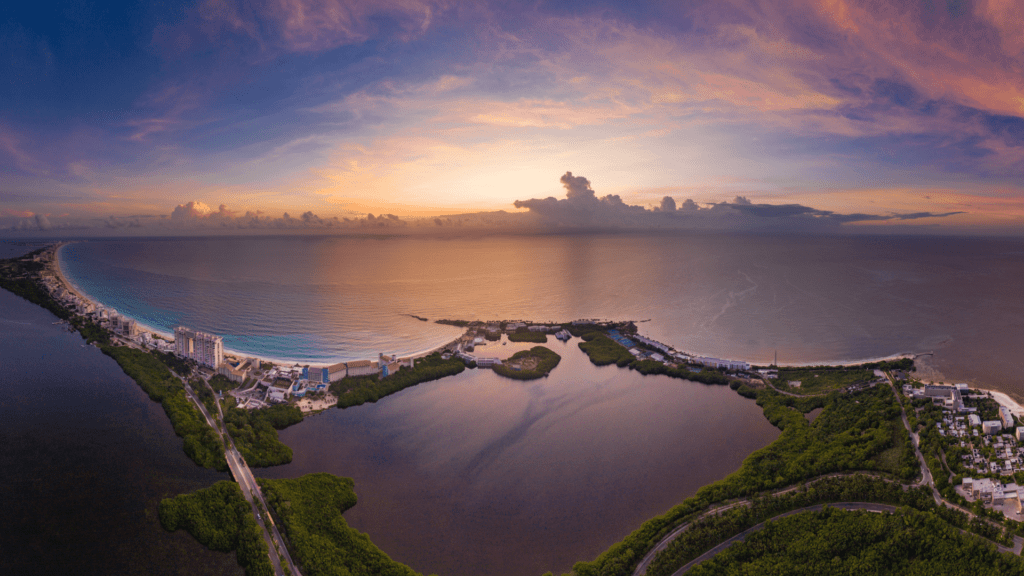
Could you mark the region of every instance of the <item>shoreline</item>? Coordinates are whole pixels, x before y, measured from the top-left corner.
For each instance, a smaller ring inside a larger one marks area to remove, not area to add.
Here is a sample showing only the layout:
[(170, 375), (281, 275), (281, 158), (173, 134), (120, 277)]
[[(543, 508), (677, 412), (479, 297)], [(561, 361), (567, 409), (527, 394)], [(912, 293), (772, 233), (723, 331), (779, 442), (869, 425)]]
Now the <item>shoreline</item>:
[[(223, 355), (234, 357), (238, 359), (256, 357), (262, 361), (284, 366), (307, 365), (321, 365), (328, 366), (333, 364), (363, 360), (376, 360), (376, 358), (368, 358), (317, 360), (287, 359), (261, 355), (259, 353), (242, 351), (225, 347)], [(64, 247), (74, 242), (58, 242), (54, 249), (53, 268), (55, 276), (64, 287), (84, 301), (88, 302), (99, 308), (115, 309), (100, 302), (71, 281), (62, 270), (60, 252)], [(118, 310), (119, 314), (135, 321), (140, 331), (158, 335), (169, 341), (174, 339), (173, 331), (169, 332), (152, 326), (137, 318)], [(403, 354), (397, 354), (401, 357), (420, 358), (445, 347), (453, 341), (448, 338), (443, 344)]]
[[(921, 354), (904, 352), (896, 354), (859, 359), (799, 362), (778, 364), (778, 368), (802, 368), (814, 366), (852, 366), (869, 363), (896, 360), (906, 358), (914, 359)], [(310, 360), (279, 358), (261, 355), (257, 353), (225, 348), (223, 354), (237, 358), (257, 357), (262, 361), (282, 366), (311, 365), (326, 365), (367, 359), (352, 359)], [(64, 247), (74, 242), (61, 240), (54, 248), (53, 269), (55, 276), (65, 287), (70, 292), (98, 307), (110, 308), (101, 303), (72, 282), (63, 271), (60, 253)], [(1007, 407), (1014, 415), (1024, 420), (1024, 406), (1012, 398), (1008, 393), (991, 389), (975, 388), (991, 394), (999, 404)], [(141, 329), (169, 340), (173, 339), (173, 333), (158, 329), (129, 315), (117, 312), (134, 320)], [(453, 341), (449, 339), (442, 344), (398, 356), (405, 357), (419, 358), (447, 347)], [(762, 364), (739, 359), (753, 366), (762, 366)], [(700, 354), (683, 352), (694, 357)]]

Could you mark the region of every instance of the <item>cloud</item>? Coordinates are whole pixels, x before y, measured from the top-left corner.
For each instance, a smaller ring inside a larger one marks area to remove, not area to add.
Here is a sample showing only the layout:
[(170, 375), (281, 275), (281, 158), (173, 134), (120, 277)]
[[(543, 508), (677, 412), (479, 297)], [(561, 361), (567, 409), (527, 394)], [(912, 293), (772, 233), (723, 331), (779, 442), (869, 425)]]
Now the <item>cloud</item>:
[(191, 201), (186, 204), (180, 204), (171, 212), (171, 218), (175, 220), (195, 220), (204, 218), (210, 215), (212, 211), (208, 205), (198, 201)]
[(262, 46), (274, 46), (292, 52), (320, 52), (341, 46), (362, 43), (380, 34), (382, 29), (388, 29), (400, 39), (409, 39), (419, 35), (428, 29), (436, 13), (446, 7), (446, 2), (419, 0), (377, 0), (370, 2), (355, 0), (268, 0), (252, 2), (237, 2), (233, 0), (207, 0), (199, 6), (199, 12), (203, 19), (229, 32), (244, 35), (256, 41)]
[(714, 203), (704, 209), (691, 199), (686, 199), (678, 209), (673, 197), (665, 196), (659, 206), (649, 210), (643, 207), (625, 204), (618, 195), (597, 196), (587, 178), (567, 172), (560, 179), (566, 191), (566, 199), (551, 198), (519, 200), (513, 203), (516, 208), (527, 209), (541, 227), (568, 228), (593, 228), (649, 230), (658, 229), (816, 231), (837, 230), (844, 224), (868, 222), (895, 222), (947, 217), (967, 213), (963, 211), (937, 213), (927, 212), (881, 215), (857, 213), (844, 214), (797, 204), (778, 204), (756, 203), (743, 196), (738, 196), (731, 202)]

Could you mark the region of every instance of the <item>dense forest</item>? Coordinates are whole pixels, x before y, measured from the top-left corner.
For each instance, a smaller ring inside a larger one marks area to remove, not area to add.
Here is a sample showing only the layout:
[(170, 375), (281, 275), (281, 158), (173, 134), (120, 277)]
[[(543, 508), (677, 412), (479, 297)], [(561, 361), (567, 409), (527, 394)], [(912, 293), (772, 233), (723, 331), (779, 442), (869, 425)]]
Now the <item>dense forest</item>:
[(239, 565), (245, 569), (247, 576), (271, 576), (274, 572), (268, 556), (269, 552), (261, 530), (253, 516), (250, 505), (246, 502), (238, 485), (231, 481), (220, 481), (212, 486), (193, 493), (162, 500), (159, 509), (159, 516), (162, 526), (169, 531), (184, 529), (205, 547), (222, 552), (235, 551)]
[(734, 545), (712, 559), (695, 566), (690, 575), (728, 575), (783, 574), (801, 575), (840, 574), (917, 575), (925, 576), (954, 575), (1024, 575), (1024, 562), (1017, 556), (999, 553), (989, 544), (975, 537), (963, 534), (933, 514), (903, 508), (892, 514), (841, 511), (832, 509), (795, 515), (768, 523), (764, 529), (749, 536), (745, 542)]
[(262, 479), (258, 480), (269, 505), (289, 543), (289, 547), (304, 576), (342, 575), (414, 576), (418, 574), (407, 566), (394, 561), (372, 543), (368, 536), (348, 526), (341, 514), (357, 503), (353, 481), (349, 478), (341, 478), (325, 473), (314, 473), (299, 478), (278, 480)]
[(245, 410), (234, 407), (232, 402), (224, 412), (225, 426), (248, 465), (255, 467), (265, 467), (285, 464), (291, 462), (293, 455), (292, 449), (280, 441), (277, 431), (302, 421), (303, 417), (300, 409), (294, 406), (282, 404), (256, 410)]

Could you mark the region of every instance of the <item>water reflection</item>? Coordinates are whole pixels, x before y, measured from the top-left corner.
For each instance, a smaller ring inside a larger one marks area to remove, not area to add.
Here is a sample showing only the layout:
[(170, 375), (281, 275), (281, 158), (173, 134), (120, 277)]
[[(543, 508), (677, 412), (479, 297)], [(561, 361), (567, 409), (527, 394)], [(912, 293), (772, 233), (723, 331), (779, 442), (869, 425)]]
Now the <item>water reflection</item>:
[[(548, 378), (530, 382), (506, 380), (487, 370), (468, 371), (455, 377), (416, 386), (372, 405), (325, 413), (284, 431), (281, 438), (296, 450), (293, 464), (260, 472), (270, 477), (290, 477), (318, 470), (355, 478), (360, 503), (345, 516), (395, 558), (423, 572), (454, 576), (474, 574), (536, 575), (548, 570), (567, 571), (576, 560), (590, 559), (653, 515), (663, 512), (704, 485), (734, 471), (746, 455), (776, 438), (779, 432), (764, 419), (758, 406), (725, 387), (712, 387), (660, 377), (644, 377), (625, 369), (593, 367), (575, 344), (552, 341), (547, 344), (564, 358)], [(525, 345), (492, 346), (481, 354), (506, 356)]]

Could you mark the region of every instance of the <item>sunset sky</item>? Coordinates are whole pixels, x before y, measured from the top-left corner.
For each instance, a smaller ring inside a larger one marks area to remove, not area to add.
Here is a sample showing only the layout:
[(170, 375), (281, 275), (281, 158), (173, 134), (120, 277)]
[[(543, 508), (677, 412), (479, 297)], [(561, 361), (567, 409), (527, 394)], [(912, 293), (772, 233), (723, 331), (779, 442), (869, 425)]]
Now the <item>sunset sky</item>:
[(165, 221), (233, 221), (251, 212), (250, 217), (364, 218), (369, 213), (411, 218), (500, 210), (546, 216), (540, 203), (517, 202), (572, 194), (565, 173), (586, 178), (596, 197), (617, 196), (624, 204), (654, 209), (669, 195), (681, 209), (688, 198), (710, 215), (710, 203), (730, 202), (735, 213), (762, 216), (761, 205), (795, 205), (802, 217), (842, 219), (842, 226), (892, 226), (1012, 233), (1024, 230), (1024, 4), (1014, 0), (927, 0), (913, 1), (797, 0), (661, 2), (500, 2), (293, 0), (201, 0), (194, 2), (11, 2), (0, 9), (0, 228), (99, 227)]

